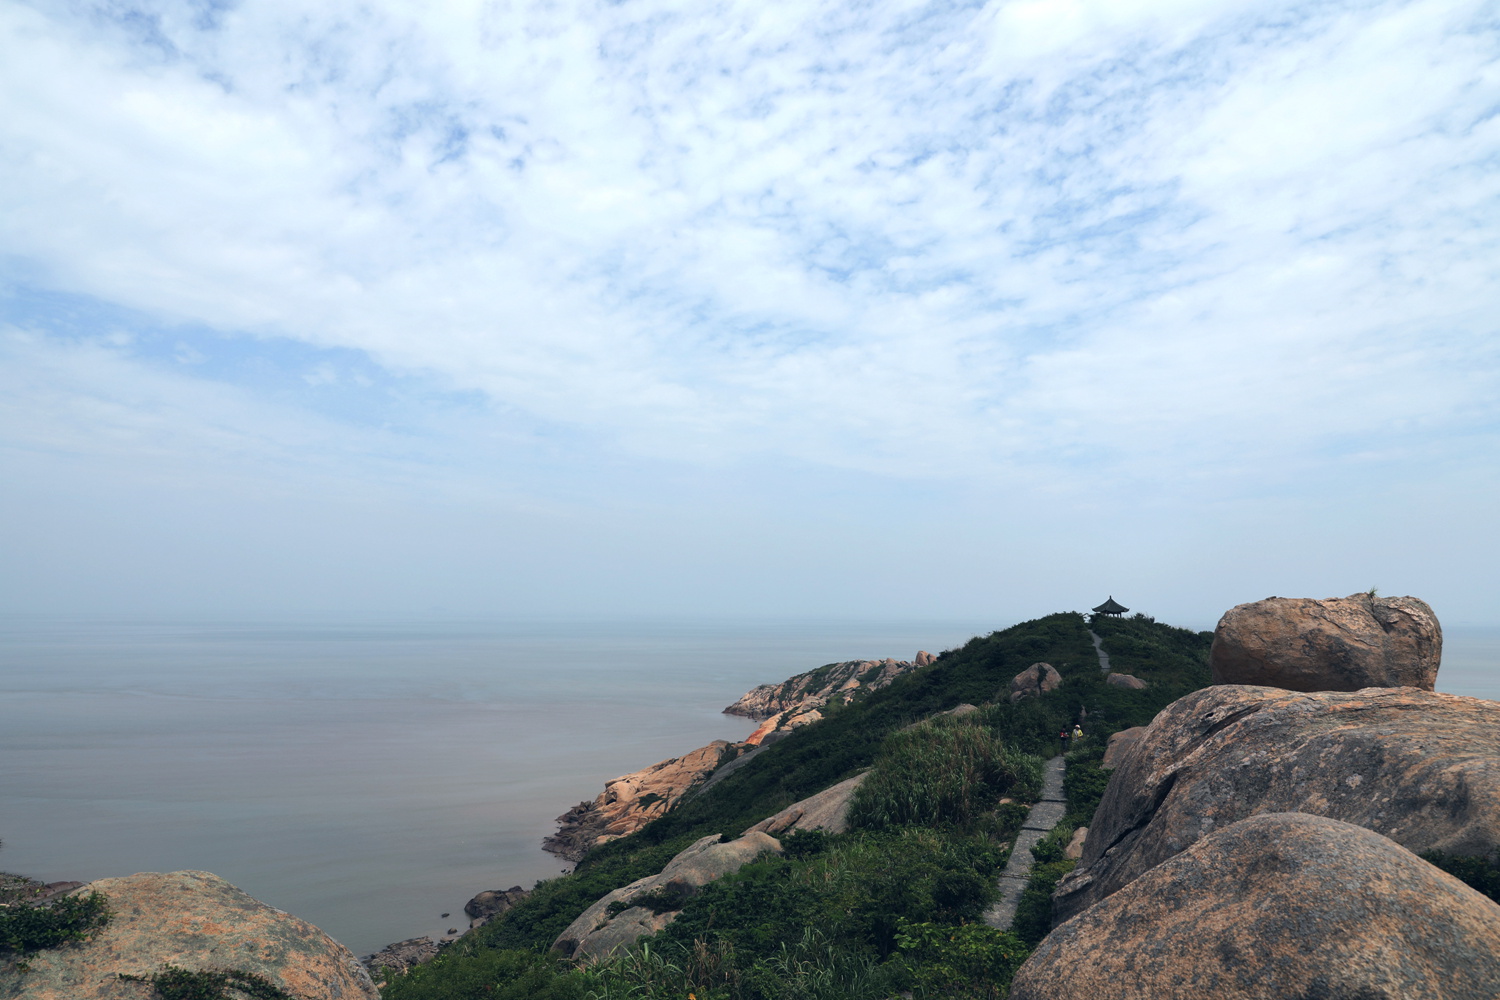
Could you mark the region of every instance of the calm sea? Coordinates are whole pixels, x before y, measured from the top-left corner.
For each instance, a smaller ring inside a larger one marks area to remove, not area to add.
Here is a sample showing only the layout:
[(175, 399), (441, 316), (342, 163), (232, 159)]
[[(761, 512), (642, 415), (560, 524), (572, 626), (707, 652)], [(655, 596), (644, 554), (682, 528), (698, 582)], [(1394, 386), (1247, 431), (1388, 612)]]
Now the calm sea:
[(910, 657), (920, 648), (936, 652), (998, 626), (992, 623), (510, 623), (480, 622), (39, 620), (0, 617), (0, 869), (55, 881), (187, 868), (213, 871), (266, 902), (310, 920), (362, 955), (398, 939), (466, 927), (462, 904), (479, 890), (531, 884), (565, 867), (538, 846), (565, 808), (598, 794), (606, 780), (719, 739), (742, 739), (754, 726), (720, 711), (747, 690), (838, 659)]

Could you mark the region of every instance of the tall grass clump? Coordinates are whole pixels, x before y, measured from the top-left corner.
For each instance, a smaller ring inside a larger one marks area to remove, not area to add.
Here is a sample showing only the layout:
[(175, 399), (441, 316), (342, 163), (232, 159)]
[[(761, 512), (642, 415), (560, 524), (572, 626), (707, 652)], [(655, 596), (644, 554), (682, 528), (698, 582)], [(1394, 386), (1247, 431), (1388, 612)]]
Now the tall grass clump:
[(917, 824), (967, 827), (994, 810), (1001, 796), (1028, 798), (1040, 793), (1043, 767), (1042, 759), (1009, 749), (985, 724), (964, 719), (933, 719), (890, 735), (882, 744), (871, 775), (860, 785), (850, 805), (849, 828), (873, 830)]

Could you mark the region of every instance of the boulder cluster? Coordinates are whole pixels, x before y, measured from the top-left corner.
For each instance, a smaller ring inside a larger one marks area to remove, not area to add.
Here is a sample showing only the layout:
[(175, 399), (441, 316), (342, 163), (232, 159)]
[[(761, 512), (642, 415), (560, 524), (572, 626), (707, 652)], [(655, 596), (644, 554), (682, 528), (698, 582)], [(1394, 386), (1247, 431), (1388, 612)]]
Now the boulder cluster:
[(1083, 846), (1079, 863), (1054, 894), (1054, 929), (1017, 974), (1010, 995), (1017, 1000), (1176, 998), (1492, 998), (1500, 996), (1500, 905), (1417, 856), (1428, 851), (1500, 861), (1500, 703), (1435, 693), (1442, 631), (1430, 608), (1420, 600), (1360, 594), (1331, 600), (1269, 599), (1232, 608), (1219, 623), (1211, 655), (1215, 685), (1173, 702), (1146, 727), (1115, 734), (1104, 761), (1114, 771)]

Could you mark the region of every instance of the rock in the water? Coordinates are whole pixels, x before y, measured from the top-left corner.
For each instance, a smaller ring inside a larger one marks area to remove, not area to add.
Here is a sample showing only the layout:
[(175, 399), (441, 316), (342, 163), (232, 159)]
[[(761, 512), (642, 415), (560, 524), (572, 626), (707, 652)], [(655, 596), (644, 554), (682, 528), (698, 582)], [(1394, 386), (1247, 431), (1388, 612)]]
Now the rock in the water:
[(1411, 686), (1433, 691), (1441, 657), (1442, 631), (1436, 616), (1425, 602), (1412, 597), (1375, 597), (1370, 594), (1356, 594), (1345, 598), (1320, 600), (1275, 597), (1236, 606), (1223, 615), (1217, 627), (1210, 655), (1214, 683), (1274, 686), (1300, 691), (1354, 691), (1369, 687)]
[(1081, 859), (1088, 833), (1088, 827), (1079, 827), (1074, 832), (1064, 851), (1064, 859), (1075, 860)]
[(213, 874), (193, 871), (147, 873), (98, 880), (78, 891), (104, 893), (113, 915), (108, 923), (89, 941), (41, 951), (29, 958), (29, 970), (0, 972), (0, 997), (34, 1000), (145, 1000), (154, 994), (148, 983), (118, 979), (119, 973), (147, 977), (169, 964), (192, 971), (238, 970), (261, 975), (288, 993), (309, 1000), (376, 1000), (380, 997), (364, 968), (346, 948), (307, 922), (260, 902)]
[(1038, 696), (1056, 689), (1061, 684), (1062, 678), (1056, 669), (1048, 663), (1034, 663), (1014, 677), (1010, 686), (1009, 700), (1012, 704), (1028, 697)]
[(471, 919), (470, 925), (471, 929), (482, 925), (494, 917), (505, 912), (529, 896), (531, 892), (518, 885), (505, 890), (488, 890), (480, 892), (465, 904), (464, 911)]
[(1111, 672), (1105, 676), (1105, 682), (1110, 685), (1133, 690), (1144, 690), (1149, 686), (1146, 681), (1129, 674)]
[[(578, 917), (556, 940), (552, 947), (575, 959), (598, 960), (634, 943), (641, 936), (654, 933), (674, 920), (683, 903), (707, 883), (735, 871), (766, 852), (781, 853), (781, 843), (763, 832), (753, 831), (732, 842), (720, 843), (717, 835), (706, 836), (676, 855), (658, 875), (649, 876), (607, 894)], [(611, 906), (617, 903), (626, 904), (626, 908), (615, 907), (617, 913), (610, 915)]]
[(863, 772), (805, 799), (750, 827), (747, 833), (757, 831), (775, 836), (792, 831), (822, 831), (830, 833), (843, 833), (847, 831), (847, 814), (854, 792), (870, 772)]
[(381, 981), (383, 986), (386, 974), (401, 974), (416, 966), (432, 960), (442, 951), (439, 945), (429, 937), (419, 937), (390, 944), (380, 951), (361, 959), (363, 964), (373, 977)]
[(1119, 767), (1121, 763), (1137, 744), (1142, 736), (1146, 731), (1146, 727), (1133, 727), (1116, 732), (1109, 737), (1102, 762), (1102, 766), (1107, 769), (1113, 769)]
[(1359, 826), (1305, 814), (1270, 813), (1239, 821), (1202, 839), (1104, 901), (1054, 929), (1015, 976), (1011, 1000), (1138, 1000), (1149, 997), (1158, 1000), (1281, 1000), (1285, 998), (1327, 998), (1331, 1000), (1489, 1000), (1500, 995), (1500, 906), (1389, 840)]
[(1261, 812), (1302, 812), (1344, 820), (1385, 835), (1413, 852), (1436, 850), (1460, 855), (1500, 856), (1500, 703), (1407, 688), (1301, 693), (1275, 688), (1225, 685), (1207, 688), (1183, 697), (1159, 713), (1135, 747), (1115, 770), (1091, 824), (1082, 862), (1060, 885), (1053, 901), (1057, 920), (1066, 919), (1105, 898), (1215, 829)]

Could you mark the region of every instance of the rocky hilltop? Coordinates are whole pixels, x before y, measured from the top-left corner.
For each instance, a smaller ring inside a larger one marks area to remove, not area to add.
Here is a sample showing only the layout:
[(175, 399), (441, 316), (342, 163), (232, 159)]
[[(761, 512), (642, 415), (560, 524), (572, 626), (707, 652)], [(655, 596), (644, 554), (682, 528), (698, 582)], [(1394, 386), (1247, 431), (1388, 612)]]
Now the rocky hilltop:
[(871, 692), (885, 688), (900, 676), (935, 662), (936, 656), (920, 650), (912, 661), (884, 660), (853, 660), (825, 665), (775, 684), (760, 685), (740, 697), (723, 712), (752, 719), (761, 723), (749, 737), (738, 743), (720, 740), (679, 757), (671, 758), (606, 782), (604, 791), (593, 800), (582, 801), (557, 818), (559, 829), (542, 843), (545, 850), (576, 863), (592, 848), (632, 833), (669, 811), (687, 793), (710, 785), (746, 763), (782, 735), (823, 718), (821, 710), (832, 702), (847, 704)]

